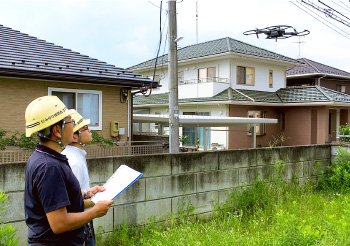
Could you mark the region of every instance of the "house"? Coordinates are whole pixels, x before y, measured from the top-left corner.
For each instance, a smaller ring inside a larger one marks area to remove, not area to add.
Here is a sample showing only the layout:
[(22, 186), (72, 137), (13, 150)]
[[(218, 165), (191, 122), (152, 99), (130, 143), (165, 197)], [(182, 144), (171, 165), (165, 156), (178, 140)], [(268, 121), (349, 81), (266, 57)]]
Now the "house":
[(138, 89), (158, 85), (147, 78), (129, 71), (73, 51), (1, 25), (0, 27), (0, 128), (7, 130), (25, 132), (25, 122), (24, 115), (27, 105), (36, 98), (47, 95), (56, 95), (70, 108), (74, 108), (86, 118), (92, 119), (90, 129), (99, 131), (104, 137), (111, 138), (111, 128), (118, 127), (120, 132), (116, 131), (114, 141), (126, 141), (130, 139), (131, 133), (131, 89)]
[[(286, 88), (286, 70), (302, 67), (303, 62), (227, 37), (185, 47), (178, 50), (178, 73), (179, 111), (181, 115), (195, 115), (262, 118), (269, 118), (278, 119), (279, 124), (260, 124), (256, 126), (257, 144), (263, 146), (269, 146), (277, 144), (292, 145), (322, 144), (331, 141), (331, 135), (335, 140), (337, 125), (349, 122), (349, 116), (350, 96), (318, 85), (307, 87), (298, 87)], [(190, 140), (184, 143), (190, 145), (195, 145), (199, 138), (199, 145), (203, 146), (205, 142), (214, 150), (218, 146), (229, 149), (246, 148), (251, 146), (252, 133), (245, 127), (201, 127), (184, 127), (180, 128), (180, 134), (189, 136)], [(162, 87), (154, 90), (149, 97), (138, 96), (134, 97), (134, 113), (162, 115), (168, 113), (168, 82), (167, 67), (168, 57), (165, 55), (158, 58), (155, 80), (158, 80)], [(132, 71), (147, 77), (152, 77), (155, 58), (128, 68)], [(140, 124), (134, 126), (135, 130), (153, 132), (158, 131), (159, 124)]]
[(306, 58), (302, 58), (298, 60), (306, 64), (302, 67), (297, 67), (287, 70), (287, 86), (315, 85), (323, 86), (324, 87), (344, 93), (350, 94), (350, 73), (333, 67), (322, 64)]

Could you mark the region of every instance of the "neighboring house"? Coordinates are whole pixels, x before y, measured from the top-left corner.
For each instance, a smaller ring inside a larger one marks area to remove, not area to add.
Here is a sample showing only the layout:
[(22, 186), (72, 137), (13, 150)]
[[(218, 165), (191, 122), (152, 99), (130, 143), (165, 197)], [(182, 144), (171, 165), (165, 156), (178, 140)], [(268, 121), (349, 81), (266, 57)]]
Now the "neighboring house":
[[(284, 145), (322, 144), (330, 141), (330, 134), (335, 139), (335, 130), (338, 124), (344, 124), (349, 121), (350, 96), (319, 86), (286, 88), (286, 70), (303, 66), (302, 62), (246, 43), (227, 37), (181, 48), (178, 52), (179, 112), (184, 115), (198, 115), (267, 118), (274, 118), (279, 120), (278, 124), (266, 125), (262, 124), (256, 127), (257, 139), (257, 144), (263, 146), (273, 145), (276, 139), (284, 138)], [(134, 97), (134, 113), (153, 114), (168, 114), (168, 57), (165, 55), (158, 58), (158, 62), (155, 80), (159, 78), (159, 82), (162, 87), (154, 90), (149, 97), (138, 96)], [(213, 148), (219, 145), (231, 149), (251, 147), (251, 134), (246, 127), (210, 127), (206, 142)], [(182, 127), (179, 135), (189, 135), (191, 140), (185, 143), (194, 146), (199, 138), (199, 145), (203, 145), (204, 127)], [(155, 58), (129, 68), (133, 71), (148, 77), (152, 76)], [(141, 124), (135, 126), (135, 130), (154, 132), (159, 130), (157, 124)]]
[(350, 94), (350, 73), (345, 71), (322, 64), (305, 58), (304, 57), (298, 60), (302, 62), (306, 65), (302, 67), (296, 67), (292, 69), (287, 70), (287, 86), (295, 86), (316, 85), (325, 87), (334, 90), (348, 94)]
[[(114, 140), (126, 141), (130, 139), (131, 133), (131, 104), (131, 89), (136, 89), (151, 85), (151, 81), (149, 79), (117, 67), (45, 41), (36, 38), (4, 26), (0, 25), (0, 128), (13, 131), (17, 130), (23, 133), (25, 129), (24, 113), (28, 104), (36, 98), (47, 95), (55, 95), (62, 99), (68, 108), (74, 108), (86, 118), (92, 119), (90, 129), (100, 131), (104, 137), (111, 137), (111, 127), (115, 121), (119, 124), (119, 136)], [(152, 84), (156, 86), (157, 82)]]

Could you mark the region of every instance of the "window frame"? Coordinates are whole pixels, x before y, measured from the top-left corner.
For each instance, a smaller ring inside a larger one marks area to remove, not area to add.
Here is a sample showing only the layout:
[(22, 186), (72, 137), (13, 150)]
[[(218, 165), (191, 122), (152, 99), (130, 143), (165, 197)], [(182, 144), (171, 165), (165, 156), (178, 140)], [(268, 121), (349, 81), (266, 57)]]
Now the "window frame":
[[(198, 68), (198, 72), (197, 76), (198, 82), (202, 83), (207, 82), (216, 82), (217, 68), (216, 66), (210, 66), (212, 67), (208, 67)], [(214, 70), (215, 74), (214, 77), (208, 77), (209, 75), (209, 71), (210, 69), (214, 69), (215, 71)], [(205, 74), (206, 74), (205, 78), (201, 78), (200, 74), (201, 74), (200, 70), (205, 70)]]
[[(178, 71), (178, 84), (184, 84), (184, 71)], [(180, 77), (182, 77), (182, 80), (180, 80)], [(182, 75), (182, 76), (179, 75), (183, 74)]]
[(75, 93), (75, 107), (77, 110), (78, 106), (77, 94), (98, 94), (99, 98), (99, 104), (98, 109), (99, 111), (98, 116), (99, 122), (99, 126), (95, 126), (91, 125), (88, 127), (92, 130), (102, 130), (102, 91), (94, 90), (78, 89), (60, 88), (52, 87), (48, 87), (48, 95), (51, 96), (52, 94), (52, 92), (60, 92)]
[[(249, 110), (247, 113), (247, 117), (250, 118), (266, 118), (266, 111), (254, 110)], [(257, 124), (256, 131), (256, 136), (265, 136), (266, 134), (266, 124), (264, 123), (260, 123), (262, 124)], [(250, 114), (254, 114), (253, 115), (257, 114), (258, 113), (260, 117), (249, 117)], [(253, 134), (249, 131), (249, 127), (247, 127), (247, 135), (250, 136)]]
[(273, 88), (273, 70), (270, 69), (269, 72), (269, 88)]
[[(191, 130), (190, 128), (193, 128), (194, 138), (195, 144), (190, 146), (196, 146), (197, 144), (197, 140), (199, 137), (201, 131), (205, 131), (205, 128), (207, 128), (207, 146), (210, 146), (211, 140), (211, 128), (209, 127), (201, 127), (194, 126), (190, 127), (182, 127), (182, 136), (185, 135), (186, 131)], [(210, 112), (206, 111), (204, 112), (200, 112), (187, 111), (183, 112), (183, 115), (193, 115), (206, 116), (210, 116)], [(202, 144), (198, 143), (200, 148), (204, 146), (204, 139), (201, 140)], [(190, 145), (191, 140), (184, 142), (184, 145)]]
[[(336, 91), (343, 93), (346, 93), (346, 85), (338, 84), (336, 86)], [(344, 88), (344, 92), (343, 90)]]
[[(253, 67), (241, 66), (237, 66), (236, 73), (236, 84), (239, 85), (251, 86), (255, 86), (255, 68)], [(247, 84), (246, 80), (247, 74), (247, 69), (252, 69), (253, 73), (253, 80), (252, 78), (253, 83), (251, 84)], [(244, 76), (241, 77), (241, 69), (243, 69)]]

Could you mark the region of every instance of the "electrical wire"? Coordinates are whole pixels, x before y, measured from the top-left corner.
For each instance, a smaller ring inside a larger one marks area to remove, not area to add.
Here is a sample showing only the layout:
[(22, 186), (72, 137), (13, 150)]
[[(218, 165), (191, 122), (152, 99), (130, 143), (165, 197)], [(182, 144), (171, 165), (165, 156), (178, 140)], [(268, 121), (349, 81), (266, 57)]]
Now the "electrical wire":
[[(307, 11), (305, 10), (301, 7), (295, 4), (294, 2), (290, 1), (288, 2), (290, 2), (298, 8), (312, 17), (320, 22), (333, 30), (344, 37), (350, 40), (350, 38), (336, 30), (325, 23), (311, 14)], [(339, 29), (345, 33), (347, 33), (348, 35), (348, 33), (344, 31), (338, 27), (337, 27), (333, 24), (332, 24), (326, 20), (322, 17), (315, 13), (311, 10), (309, 9), (305, 6), (298, 2), (298, 4), (302, 6), (310, 11), (321, 18), (325, 21)]]
[(346, 4), (341, 1), (339, 2), (342, 3), (346, 8), (350, 10), (350, 7)]
[[(332, 9), (326, 9), (316, 5), (310, 1), (306, 0), (301, 0), (301, 1), (305, 6), (307, 5), (323, 13), (328, 17), (341, 23), (349, 27), (350, 27), (350, 23), (336, 15)], [(329, 23), (331, 22), (326, 21)], [(314, 13), (313, 10), (312, 12)]]
[(334, 1), (332, 1), (332, 2), (341, 8), (347, 11), (350, 11), (350, 8), (345, 8), (336, 2)]
[(161, 0), (160, 5), (160, 26), (159, 24), (160, 34), (159, 43), (156, 56), (154, 67), (153, 77), (152, 78), (149, 94), (147, 96), (147, 89), (144, 93), (142, 90), (142, 94), (147, 97), (151, 95), (152, 91), (153, 84), (155, 76), (157, 66), (157, 62), (161, 45), (162, 41), (162, 4), (163, 0)]
[(326, 4), (319, 0), (317, 1), (329, 8), (335, 12), (348, 19), (349, 21), (350, 19), (350, 18), (349, 18), (341, 13), (335, 9)]
[[(167, 42), (168, 32), (169, 32), (168, 28), (165, 28), (167, 23), (168, 23), (168, 11), (162, 10), (166, 12), (166, 17), (164, 18), (164, 22), (162, 30), (161, 37), (163, 37), (163, 34), (164, 30), (168, 30), (167, 31), (164, 44), (164, 51), (167, 46)], [(163, 65), (162, 68), (163, 77), (159, 77), (159, 81), (160, 80), (165, 78), (164, 67)], [(151, 65), (147, 71), (146, 76), (147, 78), (150, 74), (150, 72), (152, 69)], [(156, 57), (156, 55), (158, 51), (158, 46), (157, 49), (156, 49), (153, 57)], [(160, 64), (163, 64), (164, 57), (163, 57), (162, 58), (162, 63)], [(163, 55), (164, 56), (165, 51), (164, 53), (163, 51)], [(151, 61), (154, 59), (149, 60)]]

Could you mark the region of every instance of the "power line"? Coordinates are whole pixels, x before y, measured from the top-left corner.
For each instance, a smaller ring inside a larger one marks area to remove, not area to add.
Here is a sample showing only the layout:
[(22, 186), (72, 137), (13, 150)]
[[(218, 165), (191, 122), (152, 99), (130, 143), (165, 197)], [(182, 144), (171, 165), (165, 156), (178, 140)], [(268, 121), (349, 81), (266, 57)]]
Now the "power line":
[(349, 18), (338, 11), (331, 7), (319, 0), (317, 1), (324, 5), (328, 7), (332, 10), (341, 15), (349, 20), (350, 20)]
[[(311, 14), (307, 11), (302, 8), (294, 3), (295, 2), (289, 1), (290, 2), (298, 8), (312, 17), (320, 22), (333, 30), (344, 37), (350, 40), (350, 38), (336, 30), (325, 23), (321, 20)], [(326, 20), (321, 17), (317, 14), (316, 14), (305, 6), (302, 5), (301, 3), (297, 2), (297, 3), (306, 8), (316, 15), (318, 16), (330, 24), (334, 26), (342, 31), (346, 33), (346, 32), (341, 29), (330, 23)]]
[[(347, 34), (350, 35), (350, 34), (337, 26), (327, 20), (318, 14), (316, 13), (306, 6), (302, 5), (301, 3), (297, 1), (299, 5), (303, 7), (319, 17), (320, 18), (322, 19), (330, 25), (332, 25), (334, 27)], [(304, 10), (304, 12), (308, 13), (309, 15), (318, 20), (317, 18), (311, 15), (311, 14)], [(328, 25), (319, 20), (320, 22), (329, 27)], [(337, 31), (330, 27), (333, 30), (337, 32)], [(342, 35), (342, 34), (338, 32), (338, 33)]]
[(301, 2), (312, 7), (313, 8), (319, 11), (324, 13), (327, 16), (349, 27), (350, 27), (350, 23), (347, 21), (334, 14), (332, 10), (334, 9), (326, 9), (316, 5), (313, 3), (309, 1), (301, 0)]
[[(334, 1), (332, 1), (333, 3), (337, 5), (341, 8), (347, 11), (350, 11), (350, 8), (345, 8), (336, 2)], [(347, 6), (346, 5), (346, 7), (347, 7)]]
[(339, 2), (342, 3), (346, 8), (350, 10), (350, 7), (341, 1)]

